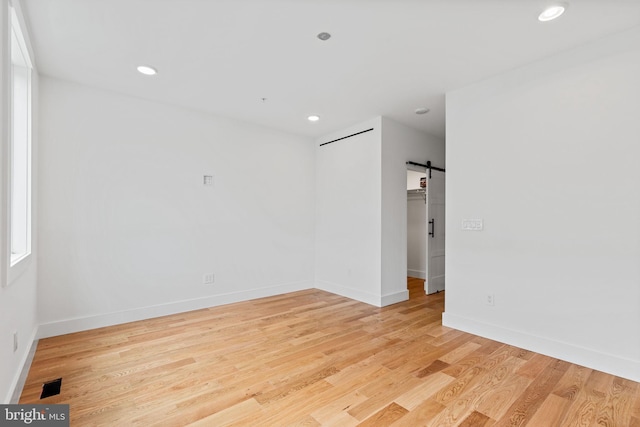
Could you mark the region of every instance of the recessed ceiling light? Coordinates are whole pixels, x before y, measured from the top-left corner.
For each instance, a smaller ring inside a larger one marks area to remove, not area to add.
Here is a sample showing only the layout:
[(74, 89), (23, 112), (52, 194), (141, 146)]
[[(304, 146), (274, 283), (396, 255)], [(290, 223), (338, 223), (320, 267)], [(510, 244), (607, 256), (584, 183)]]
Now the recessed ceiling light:
[(157, 74), (157, 70), (154, 68), (149, 66), (141, 65), (137, 67), (138, 72), (139, 72), (146, 75), (153, 75)]
[(557, 4), (557, 5), (550, 6), (543, 11), (538, 17), (539, 21), (544, 22), (553, 20), (559, 17), (564, 13), (566, 9), (566, 5)]
[(420, 107), (415, 110), (415, 114), (419, 114), (420, 115), (428, 113), (431, 110), (425, 107)]
[(320, 117), (316, 115), (310, 115), (309, 117), (308, 115), (308, 120), (312, 122), (316, 122), (319, 121)]
[(322, 32), (317, 35), (317, 36), (320, 40), (325, 41), (331, 38), (331, 34), (326, 32)]

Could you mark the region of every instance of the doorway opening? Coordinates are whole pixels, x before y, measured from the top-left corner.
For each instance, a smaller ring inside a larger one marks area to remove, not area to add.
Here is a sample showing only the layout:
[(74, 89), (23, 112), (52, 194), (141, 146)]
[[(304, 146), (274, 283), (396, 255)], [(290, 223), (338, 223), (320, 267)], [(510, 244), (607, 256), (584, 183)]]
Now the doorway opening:
[(408, 163), (407, 176), (407, 270), (409, 297), (417, 296), (420, 291), (419, 283), (422, 283), (422, 295), (438, 293), (445, 290), (445, 177), (444, 170), (439, 168), (432, 168), (429, 161), (427, 169), (424, 165)]
[(427, 234), (426, 175), (425, 171), (407, 170), (407, 277), (411, 279), (408, 283), (409, 297), (416, 293), (420, 282), (423, 293), (425, 290), (424, 286), (427, 275)]

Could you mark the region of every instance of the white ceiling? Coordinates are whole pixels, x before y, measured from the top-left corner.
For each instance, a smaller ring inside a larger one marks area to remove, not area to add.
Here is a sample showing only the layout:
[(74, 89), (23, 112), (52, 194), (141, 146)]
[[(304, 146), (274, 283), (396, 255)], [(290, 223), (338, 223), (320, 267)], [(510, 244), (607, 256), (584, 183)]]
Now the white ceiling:
[[(556, 21), (541, 23), (536, 18), (550, 1), (535, 0), (22, 0), (39, 73), (147, 99), (251, 122), (299, 134), (316, 137), (382, 114), (420, 130), (445, 137), (445, 93), (491, 76), (590, 41), (640, 25), (640, 0), (572, 0), (565, 14)], [(148, 78), (135, 71), (138, 64), (153, 65), (160, 73)], [(324, 30), (333, 36), (325, 43), (315, 37)], [(419, 116), (413, 113), (418, 106), (432, 109), (430, 113)], [(305, 118), (312, 113), (322, 116), (318, 123), (310, 123)]]

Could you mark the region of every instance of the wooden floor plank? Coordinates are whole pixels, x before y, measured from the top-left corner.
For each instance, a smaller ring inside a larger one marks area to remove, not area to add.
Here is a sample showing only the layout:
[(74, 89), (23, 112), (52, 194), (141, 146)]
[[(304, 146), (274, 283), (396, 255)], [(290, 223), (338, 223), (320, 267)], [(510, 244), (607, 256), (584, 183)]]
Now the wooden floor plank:
[(408, 410), (399, 405), (393, 402), (387, 406), (382, 409), (368, 418), (363, 422), (357, 425), (360, 427), (374, 427), (387, 426), (400, 419), (409, 412)]
[(466, 418), (459, 424), (459, 427), (487, 427), (493, 423), (493, 420), (487, 416), (479, 412), (474, 411)]
[(517, 358), (512, 358), (513, 360), (508, 360), (499, 367), (493, 375), (493, 379), (488, 382), (486, 381), (471, 391), (476, 397), (474, 405), (476, 410), (486, 415), (493, 420), (501, 419), (507, 410), (531, 383), (530, 379), (512, 373), (511, 369), (515, 369), (521, 359)]
[(518, 370), (517, 374), (528, 378), (533, 379), (537, 378), (552, 361), (553, 359), (547, 356), (536, 354), (530, 359)]
[(432, 399), (427, 399), (422, 403), (407, 414), (392, 424), (391, 425), (395, 427), (418, 427), (431, 425), (432, 421), (440, 413), (445, 409), (445, 406)]
[[(640, 427), (640, 384), (443, 326), (441, 322), (445, 293), (425, 296), (423, 279), (408, 279), (410, 300), (380, 309), (320, 290), (308, 290), (40, 340), (19, 403), (70, 404), (71, 425), (86, 426), (209, 426), (351, 426), (362, 425), (491, 427), (495, 426), (584, 426), (598, 425)], [(61, 394), (39, 400), (43, 382), (63, 377)]]
[[(441, 412), (433, 422), (434, 424), (455, 425), (465, 420), (474, 412), (479, 412), (486, 415), (488, 419), (498, 419), (529, 384), (530, 380), (515, 374), (526, 361), (512, 356), (507, 352), (495, 352), (496, 360), (503, 360), (498, 364), (492, 367), (493, 363), (483, 363), (477, 368), (487, 370), (479, 377), (477, 382), (474, 378), (459, 389), (455, 398), (446, 403), (446, 409)], [(460, 385), (460, 378), (453, 384)]]
[(261, 411), (261, 405), (254, 399), (249, 399), (217, 412), (209, 416), (192, 423), (188, 424), (191, 427), (210, 427), (208, 426), (224, 427), (232, 423), (252, 416)]
[(636, 396), (635, 401), (636, 402), (632, 404), (631, 414), (633, 418), (634, 417), (640, 419), (640, 383), (635, 383), (636, 385), (636, 390), (635, 394)]
[(495, 425), (499, 427), (508, 426), (513, 427), (526, 425), (531, 419), (544, 401), (544, 397), (548, 396), (568, 369), (570, 364), (556, 359), (546, 367), (527, 389), (524, 390), (505, 414)]
[(469, 341), (447, 353), (439, 358), (439, 360), (448, 364), (453, 364), (479, 348), (482, 345)]
[(633, 406), (635, 400), (634, 396), (637, 389), (637, 384), (630, 384), (629, 381), (618, 378), (614, 378), (609, 391), (606, 395), (606, 401), (602, 404), (596, 417), (596, 423), (600, 426), (608, 426), (629, 425), (631, 422)]
[(357, 419), (362, 421), (373, 414), (391, 403), (405, 392), (419, 385), (422, 381), (410, 375), (402, 374), (398, 374), (392, 372), (387, 376), (378, 378), (371, 383), (361, 388), (360, 391), (369, 398), (368, 399), (352, 408), (348, 411), (350, 415)]
[(539, 427), (560, 426), (566, 412), (571, 403), (572, 402), (567, 399), (554, 394), (549, 394), (542, 404), (527, 424), (527, 427)]
[(426, 400), (430, 398), (441, 389), (456, 379), (440, 372), (423, 379), (424, 381), (396, 398), (395, 402), (407, 409), (412, 410), (416, 408)]
[(565, 374), (554, 388), (552, 393), (560, 397), (570, 400), (574, 400), (579, 391), (582, 390), (587, 379), (591, 375), (592, 370), (582, 366), (576, 365), (571, 365)]
[(335, 398), (330, 402), (311, 413), (312, 417), (322, 425), (343, 425), (348, 424), (353, 425), (357, 425), (359, 421), (347, 413), (350, 408), (368, 399), (366, 396), (357, 391), (351, 391), (344, 395)]

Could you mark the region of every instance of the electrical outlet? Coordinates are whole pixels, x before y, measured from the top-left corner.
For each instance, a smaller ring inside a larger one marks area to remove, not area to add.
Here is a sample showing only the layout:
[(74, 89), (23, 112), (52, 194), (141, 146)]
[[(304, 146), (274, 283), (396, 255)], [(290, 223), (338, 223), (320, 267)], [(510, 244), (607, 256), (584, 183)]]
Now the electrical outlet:
[(496, 305), (495, 304), (494, 294), (486, 294), (485, 299), (486, 305), (492, 306)]
[(203, 275), (203, 284), (213, 284), (214, 282), (214, 273), (210, 273)]
[(17, 332), (13, 332), (13, 352), (16, 352), (18, 348), (18, 334)]

